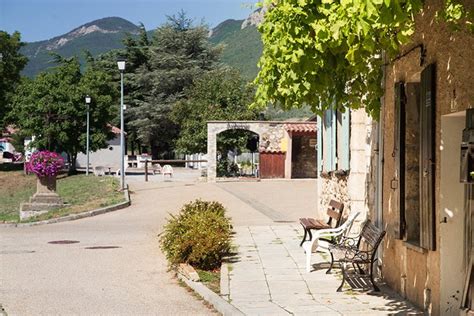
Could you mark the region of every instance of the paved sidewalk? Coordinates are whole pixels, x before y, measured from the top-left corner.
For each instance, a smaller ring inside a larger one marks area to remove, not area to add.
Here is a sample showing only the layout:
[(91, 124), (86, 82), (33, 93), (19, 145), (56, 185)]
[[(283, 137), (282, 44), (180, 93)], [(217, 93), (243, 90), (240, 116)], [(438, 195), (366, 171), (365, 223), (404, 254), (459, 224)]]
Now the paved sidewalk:
[(305, 271), (305, 257), (303, 249), (299, 246), (300, 238), (299, 227), (295, 224), (280, 226), (241, 226), (236, 228), (235, 242), (238, 246), (239, 253), (229, 268), (229, 302), (247, 315), (348, 315), (407, 314), (418, 312), (415, 308), (400, 297), (384, 287), (381, 293), (355, 291), (348, 289), (341, 293), (336, 292), (341, 280), (337, 273), (329, 275), (325, 273), (328, 266), (327, 261), (321, 254), (313, 254), (312, 260), (313, 270), (310, 274)]

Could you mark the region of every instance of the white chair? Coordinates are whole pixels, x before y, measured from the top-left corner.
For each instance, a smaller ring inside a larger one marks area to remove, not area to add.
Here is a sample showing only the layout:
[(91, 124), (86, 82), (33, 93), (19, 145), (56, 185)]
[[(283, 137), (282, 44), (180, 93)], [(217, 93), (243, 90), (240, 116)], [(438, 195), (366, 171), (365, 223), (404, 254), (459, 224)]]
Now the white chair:
[(93, 169), (94, 175), (97, 176), (105, 176), (105, 167), (101, 166), (95, 166)]
[[(352, 226), (354, 221), (361, 212), (353, 212), (344, 223), (340, 226), (336, 228), (329, 229), (325, 229), (317, 230), (313, 235), (311, 240), (304, 242), (302, 246), (306, 254), (306, 271), (309, 272), (311, 271), (311, 256), (312, 252), (317, 252), (318, 248), (322, 248), (322, 250), (328, 251), (329, 238), (333, 237), (346, 236), (349, 232)], [(325, 244), (321, 243), (321, 241), (325, 241)]]
[(163, 180), (167, 174), (168, 175), (169, 175), (171, 179), (173, 176), (173, 168), (169, 165), (164, 165), (161, 170), (162, 176), (163, 174)]

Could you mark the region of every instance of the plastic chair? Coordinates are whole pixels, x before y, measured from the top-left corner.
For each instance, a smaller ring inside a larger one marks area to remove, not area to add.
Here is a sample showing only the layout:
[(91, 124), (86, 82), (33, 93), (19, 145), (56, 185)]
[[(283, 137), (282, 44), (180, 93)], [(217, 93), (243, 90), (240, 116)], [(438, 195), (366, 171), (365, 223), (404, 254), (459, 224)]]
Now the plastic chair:
[[(338, 239), (342, 236), (346, 236), (349, 232), (352, 226), (354, 221), (361, 212), (353, 212), (344, 223), (340, 226), (336, 228), (328, 229), (323, 229), (316, 231), (313, 235), (311, 240), (304, 242), (302, 246), (306, 254), (306, 271), (309, 272), (311, 271), (311, 256), (312, 252), (316, 252), (317, 248), (322, 248), (320, 241), (324, 241), (327, 243), (332, 244), (337, 243)], [(324, 250), (328, 251), (327, 246)]]

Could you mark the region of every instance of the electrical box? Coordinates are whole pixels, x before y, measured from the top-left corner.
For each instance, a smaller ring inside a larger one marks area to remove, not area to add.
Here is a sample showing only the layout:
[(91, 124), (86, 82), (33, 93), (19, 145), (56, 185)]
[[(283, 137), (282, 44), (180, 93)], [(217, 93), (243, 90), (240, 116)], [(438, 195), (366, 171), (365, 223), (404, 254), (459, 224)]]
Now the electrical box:
[[(460, 177), (460, 181), (463, 183), (474, 183), (474, 109), (467, 109), (466, 112), (466, 127), (463, 131), (461, 147), (461, 154)], [(470, 175), (472, 171), (473, 175)]]

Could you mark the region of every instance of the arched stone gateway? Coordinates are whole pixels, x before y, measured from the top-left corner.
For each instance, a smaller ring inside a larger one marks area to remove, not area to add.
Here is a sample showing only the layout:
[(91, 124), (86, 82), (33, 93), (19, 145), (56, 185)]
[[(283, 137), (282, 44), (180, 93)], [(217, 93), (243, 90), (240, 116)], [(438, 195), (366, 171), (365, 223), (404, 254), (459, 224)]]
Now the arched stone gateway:
[[(216, 182), (216, 169), (217, 163), (216, 159), (217, 149), (217, 135), (224, 131), (237, 129), (251, 131), (259, 136), (259, 146), (258, 150), (260, 154), (278, 156), (279, 164), (285, 164), (280, 167), (283, 171), (281, 178), (292, 178), (292, 139), (294, 135), (305, 135), (315, 141), (308, 141), (308, 145), (313, 147), (315, 156), (316, 138), (316, 122), (293, 122), (271, 121), (210, 121), (207, 123), (208, 131), (208, 135), (207, 140), (208, 144), (207, 157), (208, 155), (207, 172), (208, 182)], [(316, 159), (314, 159), (314, 170), (316, 170)]]

